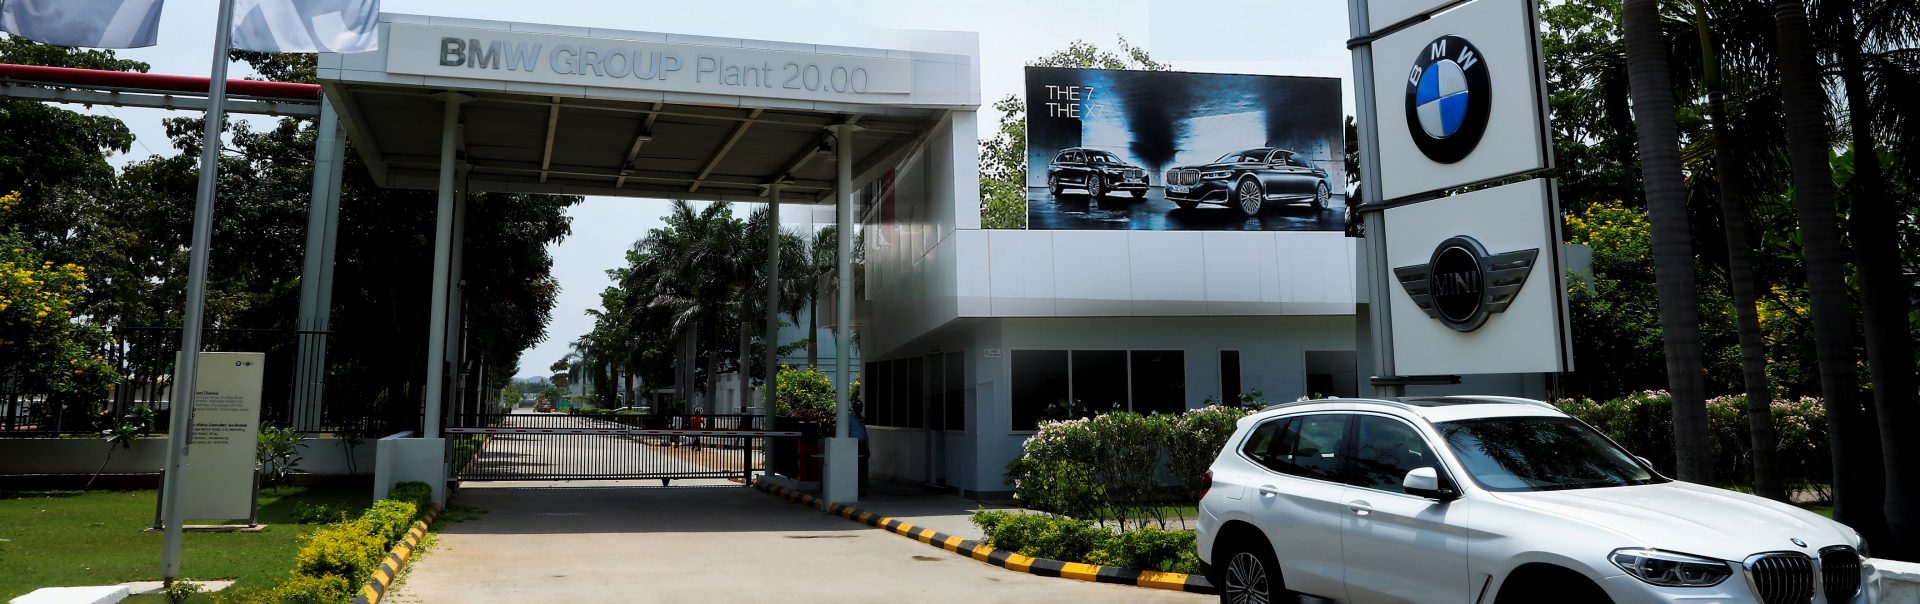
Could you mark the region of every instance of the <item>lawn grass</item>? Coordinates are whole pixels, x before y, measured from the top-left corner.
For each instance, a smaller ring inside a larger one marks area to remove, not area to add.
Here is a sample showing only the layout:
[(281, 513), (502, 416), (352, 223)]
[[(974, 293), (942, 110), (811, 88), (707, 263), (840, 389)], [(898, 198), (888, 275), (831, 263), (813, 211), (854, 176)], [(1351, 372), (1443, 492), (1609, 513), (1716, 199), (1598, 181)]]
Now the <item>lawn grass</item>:
[[(156, 491), (55, 491), (0, 493), (0, 601), (9, 600), (41, 587), (115, 584), (136, 580), (158, 580), (163, 534), (144, 531), (153, 524)], [(258, 588), (272, 585), (289, 574), (302, 537), (323, 525), (295, 523), (292, 515), (297, 504), (324, 504), (357, 515), (370, 505), (371, 493), (364, 488), (284, 487), (260, 492), (259, 521), (269, 526), (253, 533), (187, 533), (183, 540), (181, 570), (185, 579), (236, 579), (235, 588)]]

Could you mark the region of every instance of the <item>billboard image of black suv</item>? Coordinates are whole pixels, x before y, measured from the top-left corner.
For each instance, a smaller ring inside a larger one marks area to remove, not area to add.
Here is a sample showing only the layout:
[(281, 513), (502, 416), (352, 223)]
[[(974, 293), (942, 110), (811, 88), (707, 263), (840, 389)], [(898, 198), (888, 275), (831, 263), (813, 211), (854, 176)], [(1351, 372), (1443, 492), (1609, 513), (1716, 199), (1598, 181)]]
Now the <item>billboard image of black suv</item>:
[(1035, 67), (1026, 68), (1028, 229), (1343, 231), (1346, 184), (1341, 118), (1341, 89), (1337, 78)]

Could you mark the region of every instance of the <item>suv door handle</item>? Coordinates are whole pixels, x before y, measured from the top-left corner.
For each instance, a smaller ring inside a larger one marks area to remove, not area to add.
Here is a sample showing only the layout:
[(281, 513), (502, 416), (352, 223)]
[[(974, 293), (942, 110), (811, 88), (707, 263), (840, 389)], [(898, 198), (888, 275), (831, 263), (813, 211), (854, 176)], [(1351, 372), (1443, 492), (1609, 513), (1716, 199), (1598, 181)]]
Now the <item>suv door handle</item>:
[(1269, 485), (1262, 485), (1258, 490), (1262, 497), (1276, 497), (1279, 493), (1276, 487)]
[(1356, 500), (1348, 503), (1349, 509), (1355, 514), (1359, 516), (1368, 516), (1373, 511), (1369, 503), (1361, 500)]

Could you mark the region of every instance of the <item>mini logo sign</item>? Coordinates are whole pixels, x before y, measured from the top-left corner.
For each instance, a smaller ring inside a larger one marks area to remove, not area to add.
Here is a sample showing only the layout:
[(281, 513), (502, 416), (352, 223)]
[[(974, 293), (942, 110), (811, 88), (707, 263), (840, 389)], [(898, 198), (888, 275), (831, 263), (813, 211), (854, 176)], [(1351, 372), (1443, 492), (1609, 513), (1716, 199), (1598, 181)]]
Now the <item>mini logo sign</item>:
[(1423, 154), (1435, 162), (1450, 164), (1465, 158), (1474, 150), (1487, 128), (1492, 98), (1490, 78), (1484, 56), (1472, 43), (1458, 36), (1444, 35), (1431, 42), (1416, 58), (1409, 72), (1405, 110), (1410, 135)]
[(1512, 303), (1527, 279), (1538, 254), (1537, 248), (1490, 255), (1475, 238), (1462, 235), (1446, 239), (1436, 249), (1427, 264), (1395, 268), (1394, 274), (1414, 303), (1430, 316), (1459, 332), (1471, 332), (1483, 325), (1490, 314), (1504, 311)]

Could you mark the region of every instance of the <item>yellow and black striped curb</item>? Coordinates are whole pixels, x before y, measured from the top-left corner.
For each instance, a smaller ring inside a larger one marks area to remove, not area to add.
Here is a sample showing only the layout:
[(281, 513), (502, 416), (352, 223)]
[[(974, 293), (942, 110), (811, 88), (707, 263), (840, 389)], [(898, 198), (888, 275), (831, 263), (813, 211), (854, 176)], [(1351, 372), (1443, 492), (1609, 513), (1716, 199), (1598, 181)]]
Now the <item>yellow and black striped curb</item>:
[(1086, 581), (1206, 594), (1218, 593), (1216, 589), (1204, 576), (1181, 573), (1149, 571), (1031, 557), (993, 548), (987, 544), (940, 532), (843, 504), (829, 504), (820, 498), (775, 485), (763, 480), (755, 480), (754, 487), (760, 490), (817, 509), (900, 535), (958, 554), (1010, 570), (1046, 577), (1061, 577)]
[(410, 555), (427, 533), (439, 510), (438, 506), (431, 506), (424, 517), (416, 521), (403, 540), (395, 545), (367, 583), (352, 602), (352, 604), (378, 604), (390, 588), (393, 581), (408, 562)]

